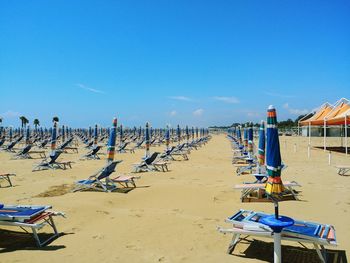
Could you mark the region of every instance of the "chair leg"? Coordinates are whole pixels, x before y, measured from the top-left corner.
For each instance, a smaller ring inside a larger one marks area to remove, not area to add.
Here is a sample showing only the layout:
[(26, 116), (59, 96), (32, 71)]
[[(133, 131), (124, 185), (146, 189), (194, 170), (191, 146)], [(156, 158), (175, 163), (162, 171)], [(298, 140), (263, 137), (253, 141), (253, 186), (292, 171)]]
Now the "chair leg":
[(233, 252), (236, 245), (239, 242), (240, 234), (234, 234), (227, 250), (227, 253), (230, 254)]

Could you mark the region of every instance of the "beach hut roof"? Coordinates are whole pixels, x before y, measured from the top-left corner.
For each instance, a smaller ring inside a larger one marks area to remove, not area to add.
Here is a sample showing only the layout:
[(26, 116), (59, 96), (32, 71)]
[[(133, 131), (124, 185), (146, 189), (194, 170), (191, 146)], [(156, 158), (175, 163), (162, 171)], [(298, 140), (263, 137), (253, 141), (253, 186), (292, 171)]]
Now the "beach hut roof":
[(299, 123), (301, 126), (312, 125), (323, 125), (324, 119), (333, 109), (334, 107), (329, 103), (327, 102), (323, 104), (318, 108), (312, 112), (310, 112), (307, 116), (311, 114), (311, 113), (315, 113), (309, 118), (304, 120), (299, 121)]
[(327, 125), (344, 125), (346, 121), (347, 125), (348, 124), (350, 120), (350, 104), (349, 100), (345, 99), (341, 99), (343, 100), (340, 100), (337, 106), (325, 117), (325, 121)]

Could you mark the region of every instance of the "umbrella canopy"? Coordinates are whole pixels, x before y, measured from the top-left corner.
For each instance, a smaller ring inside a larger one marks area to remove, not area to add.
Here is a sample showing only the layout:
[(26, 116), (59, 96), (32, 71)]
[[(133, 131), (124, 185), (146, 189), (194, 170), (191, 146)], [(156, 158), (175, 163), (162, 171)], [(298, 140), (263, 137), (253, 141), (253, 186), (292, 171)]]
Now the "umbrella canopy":
[(187, 125), (186, 124), (185, 130), (187, 143), (189, 140), (189, 129)]
[(146, 149), (146, 153), (145, 157), (149, 157), (150, 141), (149, 123), (148, 122), (146, 123), (145, 138)]
[(239, 126), (237, 130), (237, 138), (239, 142), (240, 145), (242, 145), (242, 140), (241, 131), (241, 127)]
[(124, 142), (123, 141), (123, 127), (124, 126), (120, 125), (120, 143)]
[(62, 144), (65, 140), (65, 127), (63, 124), (62, 129)]
[(278, 198), (280, 194), (284, 191), (284, 187), (281, 178), (281, 159), (279, 139), (277, 124), (277, 118), (276, 111), (274, 106), (270, 105), (267, 112), (267, 132), (266, 155), (266, 164), (267, 172), (269, 177), (265, 187), (266, 194), (273, 198)]
[(27, 126), (25, 140), (26, 145), (28, 145), (30, 142), (30, 130), (29, 126)]
[(94, 147), (98, 146), (97, 145), (98, 139), (98, 127), (96, 123), (94, 130)]
[(116, 136), (117, 122), (117, 118), (114, 118), (113, 121), (113, 125), (111, 129), (110, 130), (109, 139), (107, 149), (107, 162), (112, 162), (114, 159), (115, 150)]
[(51, 137), (51, 151), (50, 155), (53, 156), (55, 155), (56, 144), (57, 136), (57, 123), (58, 122), (54, 121), (53, 126)]
[(251, 156), (253, 155), (253, 124), (251, 123), (249, 124), (248, 133), (248, 151)]
[(92, 129), (90, 125), (89, 127), (88, 134), (90, 140), (92, 136)]
[(170, 139), (170, 132), (169, 125), (167, 125), (166, 134), (165, 133), (166, 145), (166, 149), (168, 150), (169, 149)]
[(258, 162), (260, 166), (264, 165), (265, 163), (265, 126), (264, 121), (261, 121), (261, 124), (259, 130), (259, 139), (258, 156)]
[(9, 140), (11, 143), (13, 135), (13, 131), (12, 127), (10, 127), (9, 134)]
[(180, 127), (181, 126), (177, 125), (177, 130), (176, 130), (177, 132), (178, 144), (181, 140), (181, 132)]
[(243, 140), (245, 149), (249, 148), (248, 147), (248, 134), (247, 125), (244, 126), (243, 135)]

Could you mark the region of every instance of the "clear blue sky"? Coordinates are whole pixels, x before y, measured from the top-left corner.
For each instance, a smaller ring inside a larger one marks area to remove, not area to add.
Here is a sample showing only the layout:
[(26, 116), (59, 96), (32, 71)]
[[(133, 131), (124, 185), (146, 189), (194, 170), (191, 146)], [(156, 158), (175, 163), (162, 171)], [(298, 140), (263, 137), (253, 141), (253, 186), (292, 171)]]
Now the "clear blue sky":
[(74, 126), (87, 126), (96, 123), (109, 126), (114, 115), (126, 126), (142, 125), (147, 121), (158, 127), (166, 124), (199, 125), (229, 124), (233, 122), (264, 119), (267, 106), (273, 103), (277, 108), (279, 119), (294, 118), (299, 114), (312, 109), (326, 101), (333, 102), (342, 97), (350, 97), (350, 1), (279, 1), (245, 1), (179, 1), (145, 1), (29, 0), (0, 0), (0, 113), (4, 125), (19, 125), (18, 115), (26, 115), (31, 121), (38, 117), (43, 124), (49, 125), (53, 116), (59, 116), (62, 124)]

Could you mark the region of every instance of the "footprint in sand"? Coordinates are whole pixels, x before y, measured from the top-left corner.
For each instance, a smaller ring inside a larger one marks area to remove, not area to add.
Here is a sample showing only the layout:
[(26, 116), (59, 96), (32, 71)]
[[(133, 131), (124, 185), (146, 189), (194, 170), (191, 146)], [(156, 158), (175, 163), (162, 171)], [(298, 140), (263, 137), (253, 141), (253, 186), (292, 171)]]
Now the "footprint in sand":
[(96, 210), (97, 213), (102, 213), (108, 215), (109, 215), (109, 212), (100, 210)]
[(100, 235), (96, 235), (91, 238), (95, 239), (98, 239), (103, 240), (104, 239), (104, 235), (98, 234)]

